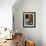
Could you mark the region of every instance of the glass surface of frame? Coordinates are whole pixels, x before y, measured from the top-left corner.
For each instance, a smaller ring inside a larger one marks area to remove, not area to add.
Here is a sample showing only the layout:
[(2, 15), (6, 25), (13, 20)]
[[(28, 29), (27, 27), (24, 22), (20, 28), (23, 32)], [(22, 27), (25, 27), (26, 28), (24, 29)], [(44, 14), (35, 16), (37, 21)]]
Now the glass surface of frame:
[(36, 27), (36, 12), (24, 12), (23, 15), (23, 27), (30, 27), (31, 28)]

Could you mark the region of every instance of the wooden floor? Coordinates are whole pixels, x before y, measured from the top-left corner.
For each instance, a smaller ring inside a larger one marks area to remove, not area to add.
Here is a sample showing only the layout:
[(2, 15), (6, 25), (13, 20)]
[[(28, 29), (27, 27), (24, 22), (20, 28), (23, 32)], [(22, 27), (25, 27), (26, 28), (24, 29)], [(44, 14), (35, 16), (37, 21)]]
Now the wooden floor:
[(2, 43), (0, 46), (16, 46), (15, 41), (15, 39), (11, 40), (6, 40), (6, 42)]

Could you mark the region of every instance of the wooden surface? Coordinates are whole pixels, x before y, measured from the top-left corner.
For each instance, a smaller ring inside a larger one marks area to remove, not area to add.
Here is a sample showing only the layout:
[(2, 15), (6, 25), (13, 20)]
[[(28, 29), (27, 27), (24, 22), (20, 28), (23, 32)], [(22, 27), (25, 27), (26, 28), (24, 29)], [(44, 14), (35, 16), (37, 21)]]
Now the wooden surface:
[(0, 44), (0, 46), (2, 45), (3, 46), (16, 46), (16, 44), (15, 39), (11, 40), (7, 40), (4, 42)]

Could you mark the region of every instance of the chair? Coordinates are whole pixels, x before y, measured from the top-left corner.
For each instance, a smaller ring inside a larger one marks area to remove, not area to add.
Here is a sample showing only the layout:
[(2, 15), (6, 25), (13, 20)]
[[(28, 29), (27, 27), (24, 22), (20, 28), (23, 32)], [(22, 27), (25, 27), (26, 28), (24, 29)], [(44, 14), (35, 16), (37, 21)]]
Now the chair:
[(16, 40), (15, 39), (16, 43), (16, 46), (22, 46), (22, 33), (16, 33), (15, 36), (16, 36), (15, 38)]
[(35, 46), (35, 43), (31, 40), (26, 40), (25, 42), (25, 46)]

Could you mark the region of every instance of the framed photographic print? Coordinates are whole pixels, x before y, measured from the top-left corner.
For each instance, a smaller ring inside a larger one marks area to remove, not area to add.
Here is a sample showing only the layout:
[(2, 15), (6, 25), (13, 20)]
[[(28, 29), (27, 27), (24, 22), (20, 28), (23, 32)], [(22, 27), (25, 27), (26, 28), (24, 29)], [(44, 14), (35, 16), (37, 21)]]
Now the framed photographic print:
[(32, 28), (36, 27), (36, 12), (24, 12), (23, 15), (23, 27), (28, 27)]

